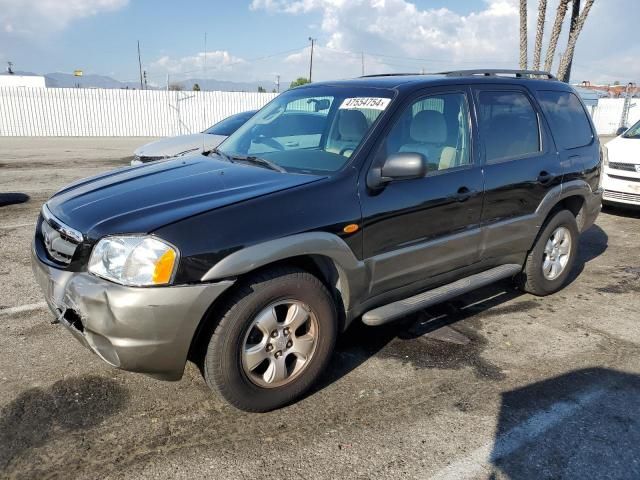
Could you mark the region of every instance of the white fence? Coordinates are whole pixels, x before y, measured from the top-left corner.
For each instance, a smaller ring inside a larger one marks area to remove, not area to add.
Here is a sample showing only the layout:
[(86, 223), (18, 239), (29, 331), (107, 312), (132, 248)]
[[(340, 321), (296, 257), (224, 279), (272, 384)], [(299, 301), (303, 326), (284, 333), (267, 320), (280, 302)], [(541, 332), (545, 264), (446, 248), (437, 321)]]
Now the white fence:
[[(277, 95), (272, 93), (231, 92), (154, 91), (103, 89), (0, 87), (0, 136), (169, 136), (199, 132), (216, 122), (232, 114), (261, 107)], [(598, 99), (598, 104), (589, 108), (599, 134), (613, 134), (619, 126), (624, 106), (624, 98), (610, 99)], [(633, 99), (624, 125), (630, 126), (640, 119), (640, 99)]]
[[(604, 98), (598, 100), (598, 104), (594, 106), (591, 114), (598, 133), (606, 135), (613, 135), (620, 125), (624, 108), (624, 98)], [(622, 122), (624, 126), (630, 127), (640, 119), (640, 99), (631, 99), (630, 106), (626, 119)]]
[(260, 108), (277, 95), (272, 93), (233, 92), (157, 91), (103, 89), (0, 87), (0, 136), (169, 136), (199, 132), (231, 114)]

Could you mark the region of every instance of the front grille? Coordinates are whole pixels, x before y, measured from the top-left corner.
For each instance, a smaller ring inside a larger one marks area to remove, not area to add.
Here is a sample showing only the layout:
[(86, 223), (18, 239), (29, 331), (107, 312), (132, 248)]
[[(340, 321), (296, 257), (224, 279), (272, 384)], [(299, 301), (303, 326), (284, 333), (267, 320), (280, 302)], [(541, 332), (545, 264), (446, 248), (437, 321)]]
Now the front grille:
[(604, 190), (603, 198), (607, 199), (618, 200), (629, 202), (640, 203), (640, 194), (620, 192), (608, 190)]
[(81, 233), (61, 222), (53, 216), (45, 204), (42, 210), (43, 221), (41, 223), (40, 231), (45, 248), (50, 258), (59, 263), (66, 265), (70, 263), (77, 248), (83, 238)]
[(609, 162), (608, 166), (609, 166), (610, 169), (622, 170), (627, 171), (636, 172), (636, 164), (623, 163), (615, 162)]

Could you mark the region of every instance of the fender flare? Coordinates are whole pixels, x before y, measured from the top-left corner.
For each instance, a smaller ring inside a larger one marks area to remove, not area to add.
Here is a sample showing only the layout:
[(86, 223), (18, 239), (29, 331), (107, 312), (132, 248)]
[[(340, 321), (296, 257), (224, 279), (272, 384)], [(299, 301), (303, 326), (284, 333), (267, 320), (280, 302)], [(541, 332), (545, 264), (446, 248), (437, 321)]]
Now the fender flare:
[(352, 251), (344, 241), (336, 235), (325, 232), (308, 232), (280, 238), (252, 245), (237, 251), (225, 257), (208, 270), (201, 279), (202, 283), (226, 279), (248, 273), (263, 266), (279, 261), (298, 256), (315, 255), (326, 257), (333, 262), (338, 274), (339, 282), (337, 289), (341, 292), (346, 309), (353, 304), (353, 300), (359, 297), (368, 288), (370, 276), (364, 262), (357, 259)]

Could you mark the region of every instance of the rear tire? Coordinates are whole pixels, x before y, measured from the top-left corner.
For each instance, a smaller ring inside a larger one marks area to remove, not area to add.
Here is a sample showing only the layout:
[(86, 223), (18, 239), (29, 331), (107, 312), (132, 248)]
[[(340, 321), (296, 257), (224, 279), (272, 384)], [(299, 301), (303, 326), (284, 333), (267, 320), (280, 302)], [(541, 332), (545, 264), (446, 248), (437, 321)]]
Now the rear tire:
[(337, 316), (333, 299), (322, 282), (308, 272), (292, 268), (279, 268), (266, 271), (246, 279), (229, 298), (211, 335), (203, 363), (203, 375), (208, 385), (231, 404), (244, 411), (265, 412), (287, 405), (302, 396), (314, 383), (326, 367), (332, 354), (337, 333)]
[(539, 296), (549, 295), (564, 287), (574, 264), (577, 252), (579, 233), (576, 220), (573, 214), (566, 210), (560, 210), (547, 220), (527, 258), (519, 283), (519, 287), (526, 292)]

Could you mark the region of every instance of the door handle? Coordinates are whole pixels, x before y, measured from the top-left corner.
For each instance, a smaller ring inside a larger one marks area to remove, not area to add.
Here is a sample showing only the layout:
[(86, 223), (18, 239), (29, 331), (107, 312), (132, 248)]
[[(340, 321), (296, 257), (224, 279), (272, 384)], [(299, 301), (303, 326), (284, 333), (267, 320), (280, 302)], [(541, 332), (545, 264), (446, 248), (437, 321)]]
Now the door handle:
[(537, 181), (542, 184), (547, 184), (551, 182), (555, 176), (550, 173), (546, 171), (541, 171), (537, 177)]
[(469, 199), (474, 193), (474, 192), (467, 187), (463, 186), (458, 189), (458, 190), (454, 197), (458, 202), (463, 202)]

